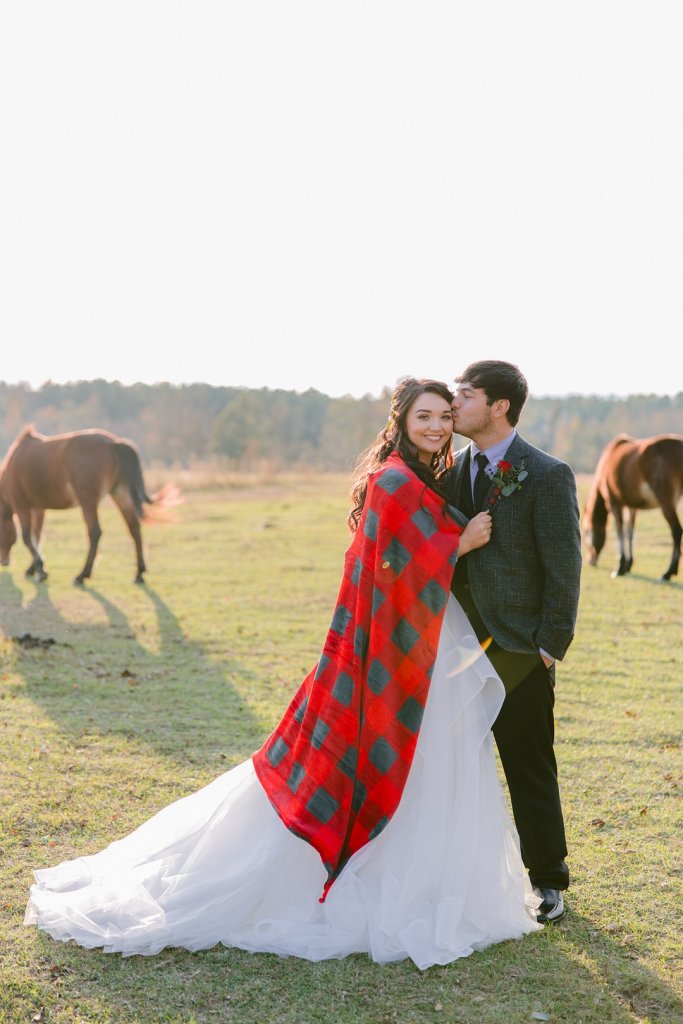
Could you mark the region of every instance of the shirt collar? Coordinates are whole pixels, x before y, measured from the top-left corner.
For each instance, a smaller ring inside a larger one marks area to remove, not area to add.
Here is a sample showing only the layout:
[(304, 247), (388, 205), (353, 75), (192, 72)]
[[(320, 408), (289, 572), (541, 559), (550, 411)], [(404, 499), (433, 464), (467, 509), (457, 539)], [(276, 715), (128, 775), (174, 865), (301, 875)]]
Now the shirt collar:
[[(501, 441), (483, 450), (490, 464), (494, 466), (503, 459), (513, 441), (517, 435), (516, 429), (513, 429), (511, 433)], [(471, 460), (473, 463), (477, 455), (481, 451), (475, 443), (471, 441)]]

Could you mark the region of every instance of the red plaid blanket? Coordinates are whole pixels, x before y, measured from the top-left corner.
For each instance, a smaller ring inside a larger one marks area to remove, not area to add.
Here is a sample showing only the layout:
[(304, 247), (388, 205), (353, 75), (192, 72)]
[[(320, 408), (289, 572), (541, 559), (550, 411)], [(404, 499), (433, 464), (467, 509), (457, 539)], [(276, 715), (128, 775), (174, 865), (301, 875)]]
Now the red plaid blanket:
[(426, 700), (462, 527), (446, 514), (442, 500), (422, 482), (396, 454), (371, 476), (360, 525), (345, 556), (344, 576), (332, 621), (318, 666), (305, 678), (278, 727), (253, 757), (256, 772), (283, 824), (318, 850), (328, 874), (322, 900), (352, 854), (383, 830), (398, 806), (412, 760)]

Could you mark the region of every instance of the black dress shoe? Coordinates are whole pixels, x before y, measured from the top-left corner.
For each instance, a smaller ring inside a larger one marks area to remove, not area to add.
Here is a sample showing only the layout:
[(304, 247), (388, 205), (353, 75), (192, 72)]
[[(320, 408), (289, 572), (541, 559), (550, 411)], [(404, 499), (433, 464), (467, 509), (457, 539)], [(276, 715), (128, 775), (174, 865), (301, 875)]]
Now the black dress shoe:
[(565, 910), (563, 896), (563, 891), (551, 888), (543, 888), (534, 886), (534, 892), (542, 901), (537, 911), (537, 921), (542, 924), (559, 922), (565, 915)]

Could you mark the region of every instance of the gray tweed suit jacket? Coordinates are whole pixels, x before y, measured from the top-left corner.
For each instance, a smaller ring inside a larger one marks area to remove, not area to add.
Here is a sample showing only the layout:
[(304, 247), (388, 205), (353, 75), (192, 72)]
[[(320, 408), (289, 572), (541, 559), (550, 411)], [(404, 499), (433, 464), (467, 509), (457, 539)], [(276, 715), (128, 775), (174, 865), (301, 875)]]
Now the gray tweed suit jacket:
[[(563, 657), (573, 638), (578, 606), (582, 558), (578, 507), (575, 478), (568, 465), (535, 447), (517, 434), (504, 457), (517, 468), (523, 460), (528, 475), (519, 490), (506, 497), (501, 496), (493, 511), (493, 534), (488, 544), (467, 554), (470, 591), (483, 622), (498, 645), (505, 650), (522, 653), (536, 652), (540, 647), (559, 660)], [(469, 472), (469, 445), (457, 452), (455, 465), (449, 474), (447, 486), (453, 503), (457, 506), (464, 473)], [(480, 510), (485, 509), (494, 489), (492, 485)]]

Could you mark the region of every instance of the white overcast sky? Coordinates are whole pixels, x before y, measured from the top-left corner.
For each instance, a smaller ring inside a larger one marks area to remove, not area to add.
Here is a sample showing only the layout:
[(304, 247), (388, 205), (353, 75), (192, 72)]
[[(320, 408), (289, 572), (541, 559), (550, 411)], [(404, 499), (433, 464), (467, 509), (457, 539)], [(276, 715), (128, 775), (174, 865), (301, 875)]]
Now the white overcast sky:
[(535, 394), (658, 392), (669, 395), (683, 389), (683, 4), (674, 0), (500, 0), (414, 0), (219, 0), (4, 0), (0, 22), (0, 378), (8, 382), (86, 379), (263, 386), (373, 395), (406, 373), (449, 379), (475, 358), (504, 358), (521, 364)]

